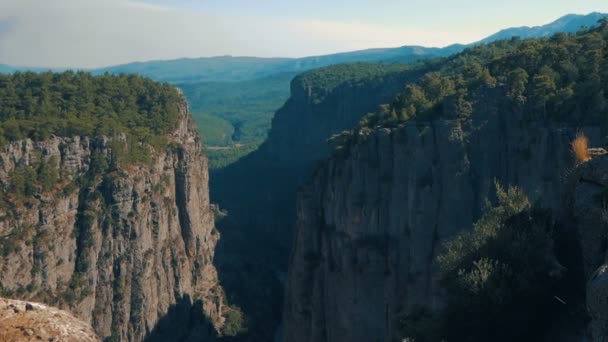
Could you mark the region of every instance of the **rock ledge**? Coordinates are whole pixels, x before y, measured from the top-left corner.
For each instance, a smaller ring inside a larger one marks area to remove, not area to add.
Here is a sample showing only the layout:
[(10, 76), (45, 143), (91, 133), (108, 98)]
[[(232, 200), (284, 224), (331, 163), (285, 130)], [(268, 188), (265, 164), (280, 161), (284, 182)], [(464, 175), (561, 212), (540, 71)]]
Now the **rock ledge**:
[(89, 325), (73, 316), (65, 311), (50, 307), (43, 304), (13, 300), (0, 298), (0, 340), (17, 342), (26, 341), (78, 342), (101, 341), (96, 335), (93, 330)]

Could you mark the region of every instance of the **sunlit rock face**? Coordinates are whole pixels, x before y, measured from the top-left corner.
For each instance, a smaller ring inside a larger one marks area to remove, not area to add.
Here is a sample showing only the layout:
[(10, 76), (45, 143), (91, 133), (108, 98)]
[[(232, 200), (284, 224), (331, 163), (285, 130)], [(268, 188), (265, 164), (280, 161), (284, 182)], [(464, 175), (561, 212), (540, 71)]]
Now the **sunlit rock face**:
[(77, 317), (91, 324), (98, 335), (126, 341), (137, 341), (158, 336), (179, 339), (195, 331), (198, 336), (213, 336), (222, 324), (222, 292), (213, 263), (215, 246), (219, 238), (209, 200), (207, 158), (201, 151), (200, 138), (184, 101), (180, 106), (182, 116), (166, 147), (155, 150), (149, 161), (95, 174), (98, 160), (113, 154), (112, 148), (125, 143), (122, 138), (93, 137), (56, 137), (40, 142), (25, 140), (9, 144), (0, 148), (0, 180), (10, 182), (14, 173), (40, 160), (52, 161), (63, 181), (49, 191), (37, 197), (27, 198), (22, 205), (0, 210), (0, 236), (4, 237), (2, 255), (0, 259), (0, 282), (3, 292), (15, 298), (30, 299), (67, 309)]

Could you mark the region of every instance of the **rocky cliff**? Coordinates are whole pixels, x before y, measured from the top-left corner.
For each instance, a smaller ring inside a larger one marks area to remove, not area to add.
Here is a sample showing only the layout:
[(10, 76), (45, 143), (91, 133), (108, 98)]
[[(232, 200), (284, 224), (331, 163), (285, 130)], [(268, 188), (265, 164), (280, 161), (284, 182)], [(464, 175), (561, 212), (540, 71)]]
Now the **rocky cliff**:
[[(270, 341), (280, 319), (282, 284), (291, 245), (292, 226), (295, 219), (295, 200), (297, 188), (310, 176), (317, 162), (330, 154), (325, 140), (331, 136), (355, 125), (363, 115), (375, 110), (379, 104), (390, 101), (402, 88), (404, 83), (420, 74), (408, 72), (404, 65), (355, 64), (337, 66), (309, 72), (295, 78), (291, 83), (291, 97), (275, 115), (268, 139), (258, 150), (226, 168), (212, 174), (211, 189), (213, 201), (218, 202), (223, 209), (227, 209), (228, 216), (218, 224), (223, 236), (218, 247), (218, 267), (222, 268), (222, 283), (251, 320), (248, 334), (252, 341)], [(250, 281), (257, 286), (242, 286)]]
[[(584, 180), (571, 205), (563, 206), (565, 184), (575, 164), (569, 145), (579, 130), (587, 134), (593, 146), (601, 146), (606, 129), (603, 115), (606, 111), (606, 56), (607, 22), (602, 22), (597, 28), (574, 35), (559, 35), (550, 39), (503, 41), (470, 49), (439, 62), (440, 66), (406, 87), (392, 103), (365, 117), (356, 128), (331, 139), (334, 155), (319, 167), (311, 181), (300, 192), (297, 209), (297, 223), (286, 288), (284, 315), (285, 339), (291, 341), (394, 341), (404, 337), (400, 332), (401, 324), (416, 330), (420, 315), (438, 325), (453, 305), (445, 302), (447, 290), (451, 300), (454, 289), (440, 287), (437, 258), (444, 244), (478, 220), (487, 204), (495, 203), (494, 183), (520, 187), (533, 204), (552, 210), (560, 216), (574, 207), (574, 218), (560, 217), (554, 246), (567, 271), (559, 286), (572, 286), (572, 297), (562, 301), (563, 309), (577, 310), (576, 272), (582, 268), (587, 278), (600, 267), (588, 288), (601, 303), (605, 269), (601, 268), (605, 257), (602, 226), (598, 222), (599, 208), (586, 205), (598, 182), (599, 173), (592, 177), (578, 177)], [(452, 300), (470, 303), (482, 299), (488, 281), (501, 281), (489, 272), (481, 272), (477, 284), (469, 288), (467, 296)], [(589, 305), (598, 332), (605, 328), (602, 303)], [(579, 235), (582, 254), (574, 248), (564, 253), (566, 236), (573, 231)], [(473, 312), (488, 314), (489, 320), (500, 320), (500, 315), (468, 307)], [(474, 333), (463, 332), (463, 339), (476, 338)], [(577, 264), (576, 254), (580, 254), (585, 267)], [(575, 230), (568, 228), (573, 222), (583, 227)], [(465, 265), (457, 277), (467, 273)], [(487, 300), (479, 306), (495, 304)], [(478, 263), (485, 254), (474, 258)], [(517, 305), (506, 298), (505, 303)], [(563, 68), (566, 63), (574, 69)]]
[(393, 100), (396, 94), (403, 90), (403, 85), (415, 80), (422, 75), (423, 70), (410, 70), (406, 65), (360, 64), (340, 65), (312, 71), (296, 77), (291, 83), (291, 95), (283, 107), (278, 110), (274, 117), (268, 139), (260, 149), (260, 153), (267, 160), (300, 165), (314, 163), (329, 156), (329, 150), (326, 141), (332, 135), (351, 128), (357, 124), (363, 115), (376, 110), (380, 104), (387, 103)]
[[(532, 200), (554, 210), (561, 206), (564, 180), (574, 165), (569, 143), (577, 132), (576, 128), (545, 121), (531, 121), (516, 110), (497, 112), (492, 102), (504, 97), (495, 94), (480, 98), (470, 119), (452, 120), (440, 119), (424, 122), (409, 122), (393, 128), (360, 130), (350, 146), (346, 146), (318, 169), (313, 178), (300, 192), (297, 209), (297, 223), (287, 282), (284, 315), (285, 341), (399, 341), (399, 318), (421, 306), (435, 310), (443, 307), (442, 290), (439, 284), (435, 260), (443, 241), (468, 228), (479, 218), (486, 201), (494, 199), (494, 182), (520, 186)], [(600, 141), (600, 129), (589, 128), (584, 130), (596, 143)]]
[[(222, 292), (213, 263), (214, 249), (219, 238), (209, 200), (207, 159), (201, 152), (201, 142), (183, 100), (178, 127), (168, 138), (170, 144), (159, 147), (128, 145), (124, 138), (90, 137), (56, 137), (43, 141), (24, 140), (8, 144), (0, 149), (0, 179), (3, 185), (3, 200), (0, 212), (0, 286), (5, 296), (39, 301), (67, 309), (83, 320), (92, 324), (98, 334), (111, 340), (139, 341), (144, 339), (175, 340), (188, 336), (211, 337), (222, 324)], [(136, 147), (152, 151), (144, 162), (118, 164), (119, 151), (129, 151)], [(34, 182), (27, 175), (56, 175), (60, 180), (41, 191), (29, 191)]]
[(581, 282), (586, 283), (586, 306), (590, 319), (589, 331), (593, 341), (606, 341), (608, 337), (608, 271), (607, 260), (608, 218), (606, 208), (608, 197), (608, 156), (600, 156), (580, 165), (570, 176), (569, 193), (567, 204), (564, 208), (564, 212), (571, 218), (571, 225), (576, 234), (580, 246), (581, 272)]
[(49, 307), (43, 304), (4, 299), (0, 299), (0, 340), (4, 341), (21, 342), (29, 341), (70, 342), (95, 342), (102, 341), (95, 334), (90, 326), (82, 321), (77, 319), (67, 312)]

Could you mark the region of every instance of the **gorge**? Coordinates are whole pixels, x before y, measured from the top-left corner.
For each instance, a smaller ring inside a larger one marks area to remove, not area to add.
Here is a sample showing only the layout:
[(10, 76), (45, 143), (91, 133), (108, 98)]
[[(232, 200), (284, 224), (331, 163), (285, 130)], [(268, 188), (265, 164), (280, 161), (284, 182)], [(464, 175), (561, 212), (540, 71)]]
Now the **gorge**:
[[(608, 235), (605, 211), (608, 163), (605, 150), (608, 106), (608, 20), (592, 28), (579, 31), (568, 25), (568, 35), (537, 27), (501, 32), (505, 39), (458, 49), (437, 59), (413, 58), (410, 64), (361, 62), (326, 66), (301, 73), (290, 81), (290, 96), (274, 116), (267, 138), (256, 150), (229, 165), (210, 171), (202, 140), (183, 93), (171, 85), (132, 75), (92, 75), (84, 72), (0, 74), (0, 297), (44, 303), (71, 312), (70, 321), (108, 341), (276, 341), (301, 342), (436, 341), (604, 341), (608, 333), (606, 243)], [(0, 304), (9, 314), (27, 304), (7, 301)], [(204, 85), (183, 84), (190, 101)], [(584, 141), (583, 156), (572, 154), (574, 140)], [(15, 331), (19, 335), (36, 329), (20, 326)], [(587, 143), (598, 148), (588, 157)], [(258, 83), (244, 85), (245, 94)], [(309, 61), (325, 65), (327, 58)]]

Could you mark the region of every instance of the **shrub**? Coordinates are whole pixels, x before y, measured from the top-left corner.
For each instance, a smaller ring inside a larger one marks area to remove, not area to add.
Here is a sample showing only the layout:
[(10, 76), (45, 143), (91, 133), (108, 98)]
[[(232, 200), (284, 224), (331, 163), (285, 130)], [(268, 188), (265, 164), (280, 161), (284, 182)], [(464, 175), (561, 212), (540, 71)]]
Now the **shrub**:
[(506, 190), (497, 184), (498, 205), (487, 210), (471, 231), (464, 232), (445, 244), (444, 249), (438, 258), (442, 282), (447, 291), (447, 306), (442, 316), (444, 338), (450, 341), (498, 341), (535, 340), (550, 316), (552, 295), (548, 290), (554, 286), (562, 269), (554, 253), (551, 217), (548, 211), (532, 206), (521, 190), (511, 187)]
[(571, 148), (574, 155), (578, 163), (582, 163), (587, 161), (591, 159), (591, 156), (588, 150), (588, 138), (583, 134), (579, 133), (576, 137), (571, 143)]
[(227, 311), (224, 315), (225, 319), (224, 325), (222, 328), (222, 334), (225, 336), (236, 336), (241, 333), (246, 331), (244, 319), (242, 311), (238, 308), (233, 307), (229, 307)]

